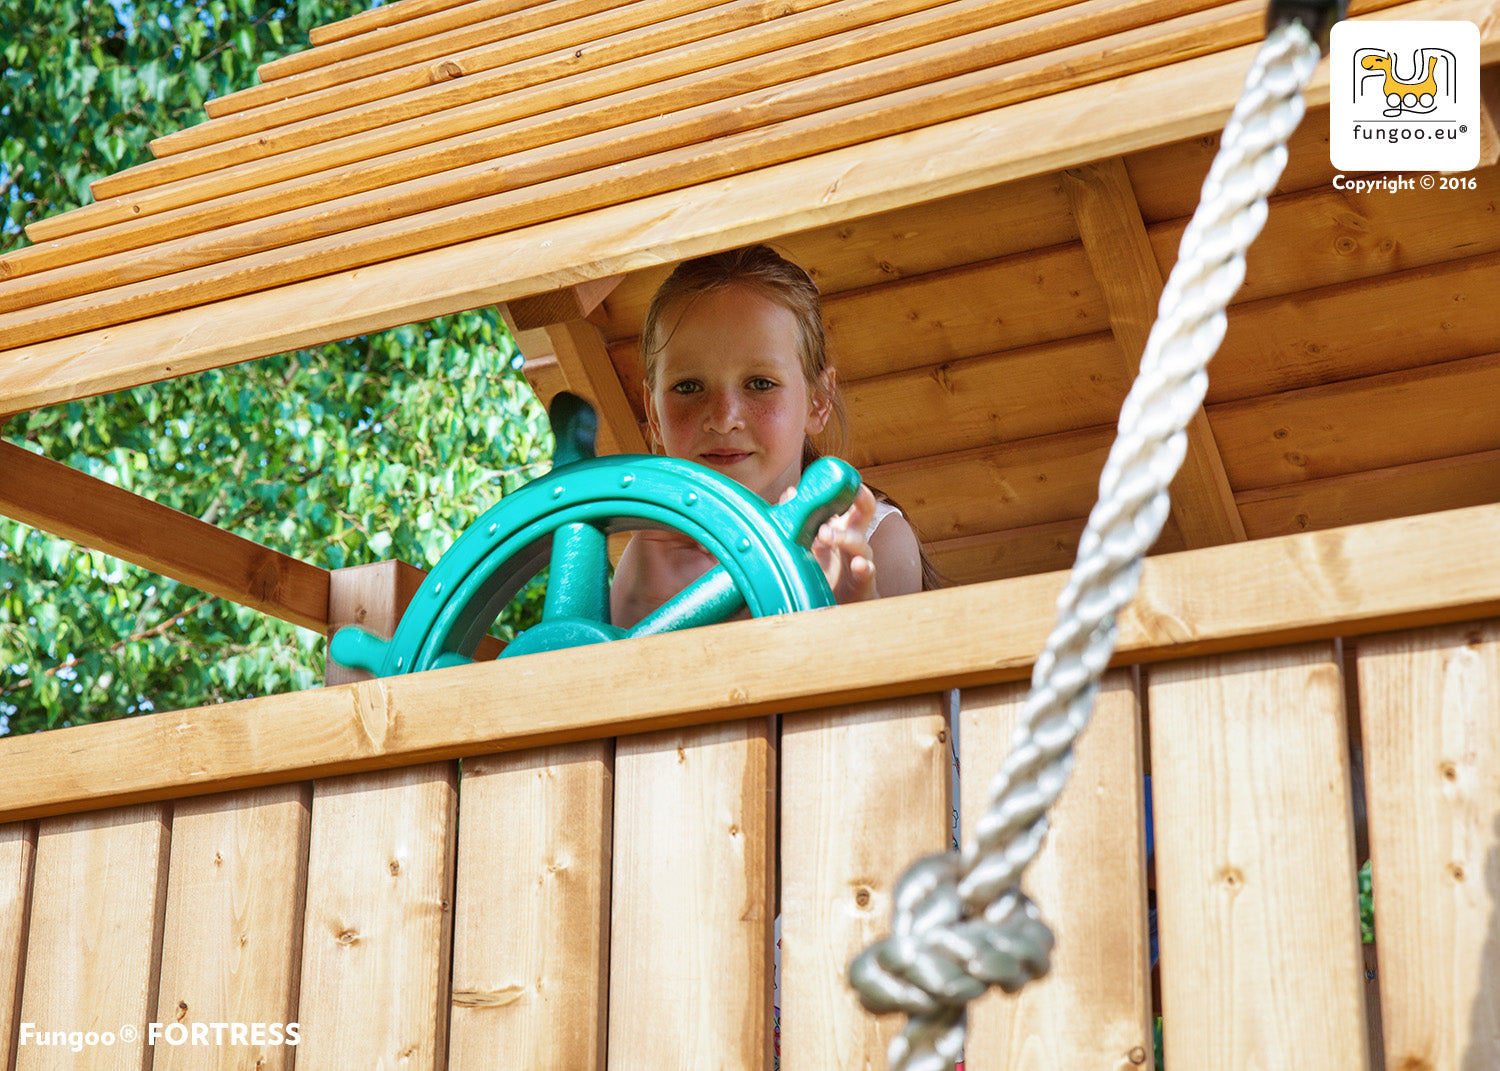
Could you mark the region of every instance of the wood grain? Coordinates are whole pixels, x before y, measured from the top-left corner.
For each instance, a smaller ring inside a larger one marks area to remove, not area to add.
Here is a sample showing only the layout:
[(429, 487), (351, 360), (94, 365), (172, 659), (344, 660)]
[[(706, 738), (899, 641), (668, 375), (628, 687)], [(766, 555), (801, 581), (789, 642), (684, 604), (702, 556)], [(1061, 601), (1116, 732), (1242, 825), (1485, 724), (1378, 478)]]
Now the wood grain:
[(449, 993), (457, 771), (452, 763), (433, 763), (364, 775), (320, 780), (314, 786), (299, 1010), (300, 1038), (296, 1057), (299, 1066), (338, 1066), (439, 1068), (445, 1066)]
[(712, 727), (623, 737), (617, 742), (615, 768), (615, 821), (610, 931), (608, 1051), (611, 1063), (629, 1067), (704, 1066), (769, 1069), (772, 1065), (772, 930), (774, 910), (775, 746), (765, 718)]
[[(779, 713), (1024, 679), (1051, 626), (1064, 575), (1054, 573), (927, 592), (805, 614), (776, 616), (591, 647), (586, 653), (563, 651), (16, 737), (0, 738), (0, 821), (445, 759)], [(1500, 505), (1147, 558), (1137, 599), (1120, 615), (1119, 665), (1500, 616), (1500, 568), (1477, 549), (1500, 544)], [(758, 667), (753, 680), (737, 670), (746, 664)]]
[(1180, 1066), (1237, 1069), (1306, 1067), (1368, 1071), (1343, 679), (1331, 645), (1321, 644), (1182, 662), (1149, 670), (1151, 745), (1165, 1052)]
[(1500, 1060), (1500, 779), (1500, 623), (1492, 621), (1462, 627), (1395, 634), (1361, 641), (1358, 657), (1381, 1002), (1387, 1069), (1424, 1067), (1476, 1071)]
[(1403, 464), (1500, 449), (1500, 353), (1496, 353), (1209, 407), (1209, 415), (1223, 449), (1229, 478), (1237, 491), (1273, 486)]
[[(303, 783), (179, 801), (173, 809), (170, 870), (155, 1022), (180, 1025), (188, 1031), (215, 1023), (297, 1023), (311, 786)], [(226, 1065), (229, 1055), (270, 1071), (292, 1068), (297, 1048), (284, 1043), (255, 1044), (211, 1047), (157, 1043), (153, 1071), (170, 1071)]]
[(465, 760), (462, 773), (463, 818), (459, 833), (450, 1047), (452, 1065), (524, 1070), (550, 1065), (589, 1071), (605, 1067), (609, 959), (613, 742), (598, 741)]
[(947, 712), (941, 696), (922, 697), (787, 716), (782, 724), (781, 933), (781, 1066), (788, 1070), (882, 1066), (888, 1046), (904, 1025), (897, 1016), (870, 1016), (847, 983), (848, 965), (859, 952), (888, 932), (894, 883), (914, 859), (950, 848), (950, 757)]
[[(154, 804), (46, 820), (39, 826), (20, 1018), (42, 1030), (113, 1032), (117, 1044), (89, 1049), (85, 1066), (98, 1069), (140, 1071), (151, 1066), (145, 1026), (156, 1010), (157, 966), (160, 955), (171, 823), (167, 806)], [(68, 1046), (18, 1046), (13, 1066), (19, 1071), (77, 1068), (79, 1058)], [(123, 1024), (133, 1024), (138, 1034), (128, 1042), (117, 1037)]]
[[(860, 469), (918, 459), (927, 464), (940, 464), (941, 455), (1112, 424), (1131, 383), (1117, 343), (1108, 333), (1099, 333), (1002, 352), (949, 360), (866, 379), (840, 382), (850, 419), (850, 448), (845, 456)], [(1009, 447), (1024, 455), (1037, 451), (1024, 443)], [(1020, 466), (1028, 463), (1007, 452), (1007, 459)], [(1097, 468), (1089, 476), (1097, 483)]]
[(1500, 501), (1500, 450), (1494, 450), (1243, 492), (1236, 498), (1252, 539), (1435, 512)]
[[(1127, 669), (1106, 675), (1087, 727), (1075, 749), (1075, 765), (1060, 797), (1049, 811), (1050, 830), (1040, 854), (1026, 872), (1025, 887), (1056, 936), (1057, 944), (1048, 975), (1013, 995), (994, 990), (970, 1006), (965, 1062), (976, 1067), (1151, 1067), (1152, 1040), (1142, 766), (1142, 723), (1133, 676)], [(972, 843), (974, 825), (990, 804), (988, 785), (1007, 757), (1029, 686), (1016, 683), (962, 694), (961, 747), (964, 844)]]

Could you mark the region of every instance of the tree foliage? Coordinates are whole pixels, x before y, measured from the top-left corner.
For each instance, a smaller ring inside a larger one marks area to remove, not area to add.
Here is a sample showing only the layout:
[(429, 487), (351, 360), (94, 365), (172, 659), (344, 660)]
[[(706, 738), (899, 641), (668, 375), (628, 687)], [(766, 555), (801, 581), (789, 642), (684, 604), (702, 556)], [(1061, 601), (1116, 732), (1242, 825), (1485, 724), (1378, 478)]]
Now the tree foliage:
[[(517, 370), (516, 350), (494, 310), (482, 310), (14, 417), (3, 429), (7, 440), (325, 568), (396, 557), (429, 568), (468, 523), (504, 493), (547, 468), (551, 444), (544, 417)], [(90, 180), (150, 158), (149, 139), (202, 120), (204, 99), (253, 84), (256, 65), (305, 45), (309, 28), (349, 15), (366, 5), (336, 0), (268, 5), (249, 0), (197, 0), (103, 3), (93, 0), (0, 0), (0, 47), (4, 48), (0, 182), (5, 210), (1, 250), (25, 245), (22, 226), (87, 201)], [(21, 732), (312, 686), (321, 679), (326, 642), (319, 636), (8, 520), (0, 520), (0, 731)], [(502, 619), (501, 635), (534, 614), (538, 593), (532, 589)]]

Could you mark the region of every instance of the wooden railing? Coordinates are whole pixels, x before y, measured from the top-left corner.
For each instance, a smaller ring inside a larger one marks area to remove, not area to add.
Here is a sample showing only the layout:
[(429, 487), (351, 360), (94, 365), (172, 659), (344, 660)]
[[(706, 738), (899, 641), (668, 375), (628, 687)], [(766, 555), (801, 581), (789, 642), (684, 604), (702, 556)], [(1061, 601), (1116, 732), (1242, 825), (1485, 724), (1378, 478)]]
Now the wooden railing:
[[(761, 1067), (771, 1064), (773, 921), (780, 915), (782, 1063), (787, 1069), (877, 1066), (898, 1021), (864, 1014), (842, 979), (850, 957), (887, 928), (893, 880), (912, 859), (950, 843), (950, 724), (943, 688), (961, 687), (962, 817), (972, 824), (1003, 753), (1062, 577), (1043, 576), (227, 705), (0, 740), (0, 1028), (16, 1068)], [(1026, 882), (1060, 936), (1053, 973), (1015, 998), (993, 993), (971, 1009), (967, 1067), (1150, 1067), (1153, 1016), (1162, 1015), (1168, 1068), (1491, 1068), (1500, 1056), (1500, 619), (1500, 506), (1152, 559), (1046, 848)], [(1375, 883), (1376, 960), (1359, 940), (1354, 754), (1361, 755)], [(1154, 785), (1154, 887), (1160, 927), (1159, 1009), (1149, 968), (1143, 772)], [(1378, 964), (1378, 1001), (1364, 976)]]

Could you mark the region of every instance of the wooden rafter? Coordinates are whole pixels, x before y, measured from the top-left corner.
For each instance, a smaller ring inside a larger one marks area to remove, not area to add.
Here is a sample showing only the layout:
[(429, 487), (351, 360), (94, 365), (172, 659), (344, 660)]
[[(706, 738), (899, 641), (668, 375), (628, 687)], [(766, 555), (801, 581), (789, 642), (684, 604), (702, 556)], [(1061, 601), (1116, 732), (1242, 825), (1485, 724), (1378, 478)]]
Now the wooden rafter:
[[(1122, 159), (1118, 157), (1063, 172), (1081, 239), (1107, 303), (1112, 331), (1133, 377), (1137, 374), (1164, 284)], [(1172, 489), (1172, 513), (1189, 548), (1244, 540), (1246, 536), (1208, 419), (1201, 404), (1188, 425), (1188, 451)]]
[(328, 628), (329, 572), (38, 455), (14, 443), (0, 442), (0, 513), (37, 528), (109, 554), (198, 589), (259, 610), (293, 624), (323, 632)]

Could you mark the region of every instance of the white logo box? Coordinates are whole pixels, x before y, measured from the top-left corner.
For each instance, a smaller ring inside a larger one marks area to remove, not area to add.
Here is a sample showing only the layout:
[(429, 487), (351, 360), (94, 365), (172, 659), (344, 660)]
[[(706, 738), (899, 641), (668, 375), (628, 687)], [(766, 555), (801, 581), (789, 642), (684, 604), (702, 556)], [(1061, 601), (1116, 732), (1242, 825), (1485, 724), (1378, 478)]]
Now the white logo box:
[(1477, 166), (1479, 158), (1479, 67), (1480, 37), (1477, 25), (1466, 21), (1345, 21), (1332, 26), (1330, 53), (1330, 157), (1335, 167), (1343, 171), (1467, 171)]

